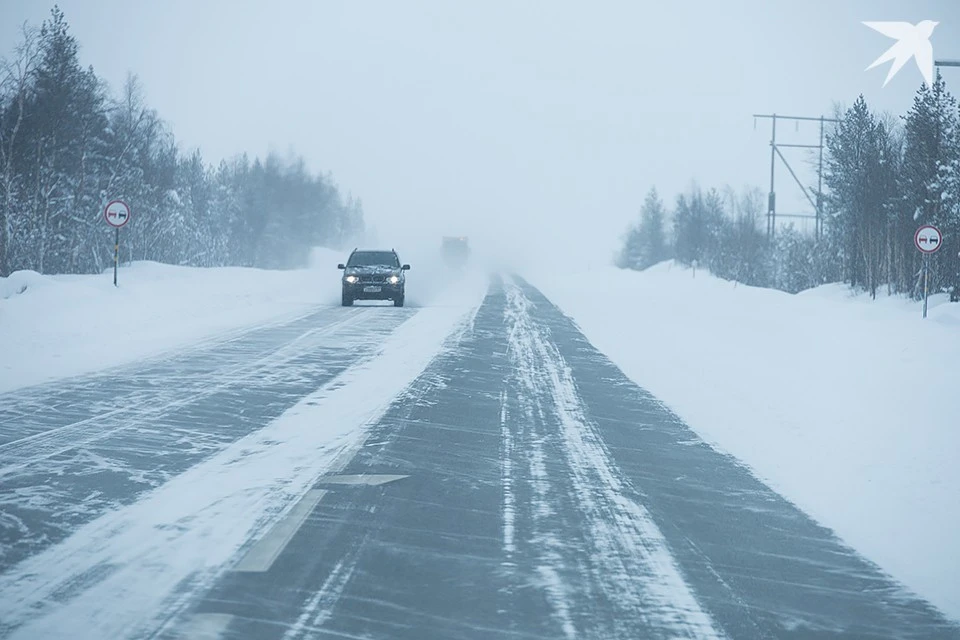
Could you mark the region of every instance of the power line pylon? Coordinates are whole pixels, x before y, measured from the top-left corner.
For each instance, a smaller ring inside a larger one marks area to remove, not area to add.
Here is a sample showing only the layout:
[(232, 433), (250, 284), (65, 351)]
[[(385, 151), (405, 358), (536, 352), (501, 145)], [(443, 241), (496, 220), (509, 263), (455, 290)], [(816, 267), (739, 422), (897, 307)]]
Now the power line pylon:
[[(815, 219), (815, 235), (819, 240), (823, 225), (823, 200), (822, 193), (823, 171), (823, 156), (825, 124), (839, 122), (835, 118), (786, 116), (774, 114), (754, 114), (755, 121), (759, 118), (771, 119), (772, 123), (771, 141), (770, 182), (767, 213), (767, 236), (772, 239), (775, 234), (777, 217)], [(792, 213), (777, 213), (776, 205), (775, 174), (776, 160), (778, 155), (806, 198), (814, 208), (814, 214)], [(780, 148), (797, 148), (816, 149), (818, 153), (818, 183), (815, 198), (809, 191), (800, 180)], [(776, 139), (777, 120), (795, 121), (815, 121), (820, 123), (818, 144), (778, 143)]]

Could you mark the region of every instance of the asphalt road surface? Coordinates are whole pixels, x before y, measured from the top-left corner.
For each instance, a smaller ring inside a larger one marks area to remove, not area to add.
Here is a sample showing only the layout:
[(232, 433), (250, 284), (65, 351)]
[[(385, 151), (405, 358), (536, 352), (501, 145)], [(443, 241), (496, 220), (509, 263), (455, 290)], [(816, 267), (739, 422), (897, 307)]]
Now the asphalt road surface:
[[(206, 580), (185, 580), (173, 589), (160, 614), (130, 629), (129, 637), (253, 639), (372, 638), (424, 640), (434, 638), (600, 638), (960, 638), (960, 629), (757, 479), (734, 459), (714, 451), (654, 397), (630, 381), (550, 302), (520, 278), (494, 278), (481, 305), (431, 362), (341, 457), (227, 562), (204, 568)], [(376, 347), (417, 314), (418, 309), (325, 308), (286, 324), (258, 328), (144, 364), (0, 396), (0, 601), (30, 602), (21, 592), (34, 588), (37, 573), (23, 570), (24, 562), (68, 542), (81, 526), (138, 501), (226, 447), (263, 428), (309, 394), (359, 364), (377, 370)], [(31, 616), (0, 603), (0, 637), (98, 637), (81, 627), (32, 626), (57, 607), (81, 597), (117, 567), (102, 563), (73, 578)], [(134, 610), (144, 584), (137, 583), (116, 607)]]

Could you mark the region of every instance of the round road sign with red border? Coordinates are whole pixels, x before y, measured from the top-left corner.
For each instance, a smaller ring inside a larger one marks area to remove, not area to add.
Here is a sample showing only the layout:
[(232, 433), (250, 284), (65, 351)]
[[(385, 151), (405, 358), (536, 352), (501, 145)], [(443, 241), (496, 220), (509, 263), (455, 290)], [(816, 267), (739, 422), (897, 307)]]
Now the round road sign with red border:
[(936, 252), (940, 247), (942, 243), (942, 235), (940, 231), (937, 227), (930, 225), (924, 225), (918, 229), (915, 235), (915, 244), (919, 251), (925, 254), (931, 254)]
[(129, 221), (131, 214), (129, 206), (124, 202), (120, 200), (112, 200), (105, 208), (104, 213), (104, 217), (107, 223), (113, 227), (118, 228), (122, 227)]

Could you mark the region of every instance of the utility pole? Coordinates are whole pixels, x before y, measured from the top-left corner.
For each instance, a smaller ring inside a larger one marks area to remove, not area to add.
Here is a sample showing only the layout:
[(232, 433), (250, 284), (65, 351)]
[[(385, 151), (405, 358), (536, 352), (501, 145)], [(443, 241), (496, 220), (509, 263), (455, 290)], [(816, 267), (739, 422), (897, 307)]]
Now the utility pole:
[[(772, 123), (770, 146), (771, 146), (770, 175), (770, 191), (768, 197), (767, 228), (768, 238), (774, 238), (776, 230), (776, 217), (788, 218), (815, 219), (815, 232), (818, 239), (821, 233), (823, 216), (822, 205), (822, 187), (824, 132), (825, 122), (839, 122), (835, 118), (796, 116), (786, 116), (774, 114), (754, 114), (755, 122), (759, 118), (771, 119)], [(778, 156), (781, 160), (805, 197), (814, 209), (814, 215), (795, 213), (778, 213), (776, 207), (775, 174), (776, 160)], [(819, 150), (818, 165), (818, 186), (815, 200), (811, 195), (808, 190), (803, 184), (784, 155), (780, 148), (798, 148), (815, 149)], [(815, 121), (820, 123), (820, 135), (819, 144), (806, 144), (778, 143), (776, 137), (777, 119), (781, 120), (794, 121), (799, 126), (800, 121)]]
[(775, 190), (775, 170), (776, 130), (776, 122), (777, 118), (776, 114), (772, 114), (772, 131), (770, 144), (771, 148), (770, 177), (770, 187), (768, 197), (767, 230), (767, 234), (768, 238), (772, 238), (774, 233), (776, 213)]
[(816, 208), (815, 236), (818, 241), (821, 237), (823, 224), (822, 209), (822, 192), (823, 170), (823, 154), (824, 132), (824, 118), (821, 114), (820, 120), (819, 135), (818, 180), (818, 184)]
[[(952, 254), (947, 258), (954, 262), (954, 274), (952, 274), (955, 280), (954, 284), (954, 288), (951, 294), (951, 302), (960, 301), (960, 293), (957, 292), (960, 287), (960, 253), (957, 253), (956, 258), (953, 258)], [(960, 60), (952, 59), (941, 59), (934, 61), (935, 71), (937, 79), (941, 78), (940, 67), (960, 67)], [(951, 243), (954, 249), (960, 247), (960, 239), (954, 238)]]

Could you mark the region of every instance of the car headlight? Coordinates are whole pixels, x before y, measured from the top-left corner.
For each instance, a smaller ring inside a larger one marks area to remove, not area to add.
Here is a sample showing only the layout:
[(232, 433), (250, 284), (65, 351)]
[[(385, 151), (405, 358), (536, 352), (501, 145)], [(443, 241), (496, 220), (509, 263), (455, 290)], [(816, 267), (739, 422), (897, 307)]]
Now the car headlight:
[(350, 284), (354, 284), (354, 283), (358, 282), (359, 278), (358, 277), (353, 275), (349, 275), (344, 278), (344, 281)]
[(393, 275), (388, 278), (388, 282), (391, 284), (396, 284), (400, 282), (400, 277), (396, 275)]

